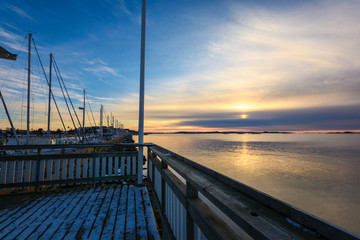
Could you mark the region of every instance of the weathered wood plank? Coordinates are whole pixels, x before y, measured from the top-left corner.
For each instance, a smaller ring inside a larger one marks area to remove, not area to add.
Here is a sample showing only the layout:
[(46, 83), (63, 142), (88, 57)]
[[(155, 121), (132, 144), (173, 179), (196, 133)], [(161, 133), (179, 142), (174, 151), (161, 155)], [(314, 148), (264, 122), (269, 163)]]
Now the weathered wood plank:
[(117, 156), (115, 157), (114, 158), (114, 175), (117, 176), (119, 175), (119, 157)]
[(31, 169), (32, 169), (31, 167), (32, 161), (25, 161), (24, 177), (24, 182), (30, 182), (31, 174)]
[(88, 216), (88, 215), (96, 200), (99, 194), (99, 190), (97, 192), (95, 188), (92, 188), (90, 193), (90, 197), (85, 197), (84, 199), (85, 203), (80, 207), (80, 211), (76, 217), (70, 228), (68, 228), (67, 232), (64, 237), (64, 239), (78, 239), (82, 236), (83, 230), (82, 226)]
[(147, 190), (145, 187), (143, 187), (141, 193), (142, 191), (143, 204), (144, 204), (146, 220), (149, 237), (149, 239), (159, 240), (160, 238), (160, 236), (156, 226), (155, 218), (152, 207)]
[(68, 169), (69, 167), (68, 172), (68, 179), (74, 179), (74, 159), (72, 158), (70, 159), (69, 160), (69, 164)]
[(44, 181), (45, 173), (45, 160), (40, 160), (39, 175), (39, 181)]
[(125, 175), (125, 157), (121, 157), (121, 170), (120, 175)]
[(89, 158), (89, 164), (88, 162), (89, 166), (89, 171), (88, 175), (90, 179), (91, 178), (94, 177), (94, 173), (95, 161), (94, 163), (95, 159), (93, 158)]
[(28, 238), (31, 239), (39, 239), (52, 224), (57, 224), (59, 216), (67, 207), (80, 192), (81, 191), (67, 191), (61, 198), (61, 203), (56, 207), (55, 211), (50, 214), (47, 218), (36, 226), (34, 226), (34, 230), (29, 234)]
[(4, 239), (8, 237), (10, 235), (11, 238), (8, 239), (13, 239), (13, 234), (12, 232), (22, 223), (27, 219), (29, 218), (37, 211), (49, 202), (51, 199), (45, 197), (43, 198), (42, 198), (33, 205), (29, 203), (29, 206), (23, 210), (18, 211), (18, 212), (8, 219), (8, 220), (1, 224), (2, 227), (0, 231), (0, 239)]
[(100, 239), (101, 237), (102, 232), (107, 220), (109, 211), (109, 207), (113, 197), (114, 193), (114, 188), (112, 187), (107, 187), (102, 191), (106, 190), (106, 194), (99, 210), (98, 214), (97, 214), (92, 227), (89, 234), (91, 234), (87, 237), (90, 239)]
[(128, 193), (127, 208), (126, 221), (125, 238), (128, 239), (136, 239), (136, 231), (135, 206), (135, 201), (134, 186), (132, 185), (130, 186), (129, 187)]
[(107, 175), (109, 176), (113, 176), (113, 157), (108, 157), (107, 171)]
[(0, 184), (4, 184), (6, 183), (7, 167), (7, 163), (9, 162), (5, 161), (1, 161), (0, 164), (1, 171), (0, 172)]
[(107, 220), (105, 224), (103, 226), (101, 237), (103, 239), (113, 239), (115, 236), (114, 232), (115, 228), (115, 224), (117, 215), (118, 205), (120, 200), (121, 192), (121, 187), (119, 186), (117, 187), (116, 187), (112, 198), (108, 209), (107, 216)]
[(88, 158), (84, 158), (83, 160), (82, 173), (82, 178), (87, 178), (88, 176)]
[(146, 218), (145, 214), (144, 203), (142, 196), (142, 187), (136, 187), (134, 188), (135, 196), (135, 203), (136, 217), (136, 221), (137, 237), (140, 239), (148, 239), (147, 228)]
[(131, 158), (129, 155), (126, 159), (126, 163), (127, 161), (126, 166), (126, 171), (127, 175), (130, 175), (131, 173)]
[(86, 203), (88, 199), (88, 196), (91, 195), (92, 191), (88, 191), (84, 190), (86, 191), (80, 191), (80, 193), (74, 196), (74, 197), (66, 207), (60, 214), (57, 218), (54, 223), (50, 225), (48, 229), (45, 232), (40, 238), (41, 239), (61, 239), (61, 238), (66, 232), (70, 226), (69, 226), (72, 222), (75, 219), (71, 218), (75, 215), (71, 215), (78, 206), (82, 203)]
[(16, 167), (17, 171), (16, 182), (23, 182), (23, 178), (24, 166), (24, 161), (17, 161), (17, 165)]
[(10, 239), (24, 239), (28, 238), (31, 233), (35, 231), (39, 227), (41, 223), (47, 219), (57, 208), (59, 203), (64, 196), (63, 194), (59, 194), (57, 195), (50, 195), (46, 197), (50, 199), (50, 201), (46, 204), (44, 205), (25, 221), (17, 226), (15, 231), (14, 231), (7, 237)]
[(16, 162), (14, 161), (12, 162), (8, 162), (8, 166), (7, 181), (9, 183), (14, 183), (15, 181), (15, 166)]
[(60, 161), (59, 159), (55, 159), (54, 162), (54, 180), (59, 180), (60, 172)]
[(62, 159), (61, 162), (62, 163), (61, 166), (61, 179), (63, 180), (67, 179), (67, 159)]
[(117, 207), (115, 224), (113, 232), (114, 238), (115, 239), (123, 239), (125, 235), (125, 226), (126, 214), (127, 214), (126, 210), (127, 204), (126, 206), (128, 191), (128, 187), (127, 185), (123, 185), (121, 190), (121, 194), (119, 199)]
[(100, 158), (95, 158), (95, 167), (94, 165), (95, 169), (94, 172), (95, 170), (95, 175), (93, 176), (98, 177), (100, 176)]
[(76, 173), (75, 178), (78, 179), (80, 178), (81, 170), (81, 158), (77, 158), (76, 161)]
[(98, 214), (101, 207), (101, 205), (104, 200), (105, 196), (107, 192), (107, 189), (99, 188), (98, 188), (95, 190), (99, 192), (99, 194), (93, 204), (89, 210), (88, 208), (89, 211), (87, 216), (76, 236), (78, 237), (76, 238), (89, 238), (90, 233)]
[(53, 171), (52, 167), (53, 169), (53, 160), (47, 160), (46, 163), (46, 180), (52, 180)]
[(102, 157), (101, 160), (101, 175), (102, 177), (106, 176), (106, 164), (107, 160), (106, 162), (106, 157)]
[(136, 156), (133, 156), (132, 159), (132, 173), (134, 176), (137, 172), (137, 171), (136, 164), (137, 166), (136, 161)]

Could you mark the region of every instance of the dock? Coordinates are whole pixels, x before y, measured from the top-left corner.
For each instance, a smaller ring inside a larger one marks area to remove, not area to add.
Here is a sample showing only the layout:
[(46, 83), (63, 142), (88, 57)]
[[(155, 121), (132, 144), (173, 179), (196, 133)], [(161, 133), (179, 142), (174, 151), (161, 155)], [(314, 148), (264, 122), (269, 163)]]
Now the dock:
[[(200, 240), (221, 239), (279, 239), (334, 239), (360, 240), (359, 236), (279, 200), (173, 152), (154, 144), (119, 144), (63, 145), (0, 146), (0, 151), (18, 151), (18, 154), (0, 155), (0, 239), (177, 239)], [(145, 148), (146, 165), (141, 168), (137, 150), (139, 146)], [(136, 179), (144, 179), (141, 184), (134, 185)], [(85, 147), (88, 151), (77, 151)], [(144, 171), (146, 176), (142, 178)]]

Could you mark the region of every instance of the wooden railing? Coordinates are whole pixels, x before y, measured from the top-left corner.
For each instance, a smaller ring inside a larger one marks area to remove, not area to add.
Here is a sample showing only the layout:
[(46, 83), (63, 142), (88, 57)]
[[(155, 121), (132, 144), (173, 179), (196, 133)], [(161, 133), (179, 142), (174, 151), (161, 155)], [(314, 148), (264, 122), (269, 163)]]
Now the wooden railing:
[[(56, 186), (70, 184), (103, 182), (112, 181), (117, 181), (125, 179), (136, 179), (137, 171), (137, 152), (135, 148), (138, 144), (118, 144), (96, 145), (40, 145), (18, 146), (1, 146), (0, 150), (2, 154), (12, 152), (11, 155), (0, 155), (0, 189), (7, 190), (23, 188), (34, 188), (37, 190), (42, 187)], [(122, 150), (114, 152), (98, 152), (98, 150), (110, 149), (112, 146)], [(134, 151), (125, 151), (129, 147), (134, 149)]]
[(148, 147), (148, 188), (152, 193), (154, 205), (159, 210), (163, 236), (168, 239), (277, 239), (360, 239), (358, 236), (274, 198), (181, 156), (158, 146)]

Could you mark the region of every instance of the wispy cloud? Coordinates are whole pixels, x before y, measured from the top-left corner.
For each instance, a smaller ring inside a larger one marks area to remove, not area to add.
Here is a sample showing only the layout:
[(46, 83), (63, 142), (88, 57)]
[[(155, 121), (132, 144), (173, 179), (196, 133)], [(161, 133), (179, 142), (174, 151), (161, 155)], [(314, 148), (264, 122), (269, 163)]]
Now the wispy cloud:
[(28, 19), (34, 21), (34, 20), (29, 14), (25, 12), (26, 11), (22, 9), (7, 2), (6, 2), (4, 3), (3, 3), (5, 7), (15, 13), (20, 16)]
[(113, 76), (119, 77), (120, 75), (115, 68), (112, 68), (107, 65), (104, 61), (100, 59), (95, 59), (97, 60), (88, 60), (84, 63), (86, 63), (92, 66), (83, 68), (83, 70), (93, 73), (97, 74), (97, 75), (101, 76), (104, 74), (110, 74)]

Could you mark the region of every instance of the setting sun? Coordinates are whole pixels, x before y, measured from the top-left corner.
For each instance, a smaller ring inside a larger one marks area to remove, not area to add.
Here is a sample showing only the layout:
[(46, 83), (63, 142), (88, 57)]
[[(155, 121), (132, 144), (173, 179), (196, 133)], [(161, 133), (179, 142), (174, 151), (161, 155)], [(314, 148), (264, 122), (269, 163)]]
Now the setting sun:
[(242, 119), (246, 119), (248, 116), (249, 115), (243, 114), (241, 116)]

